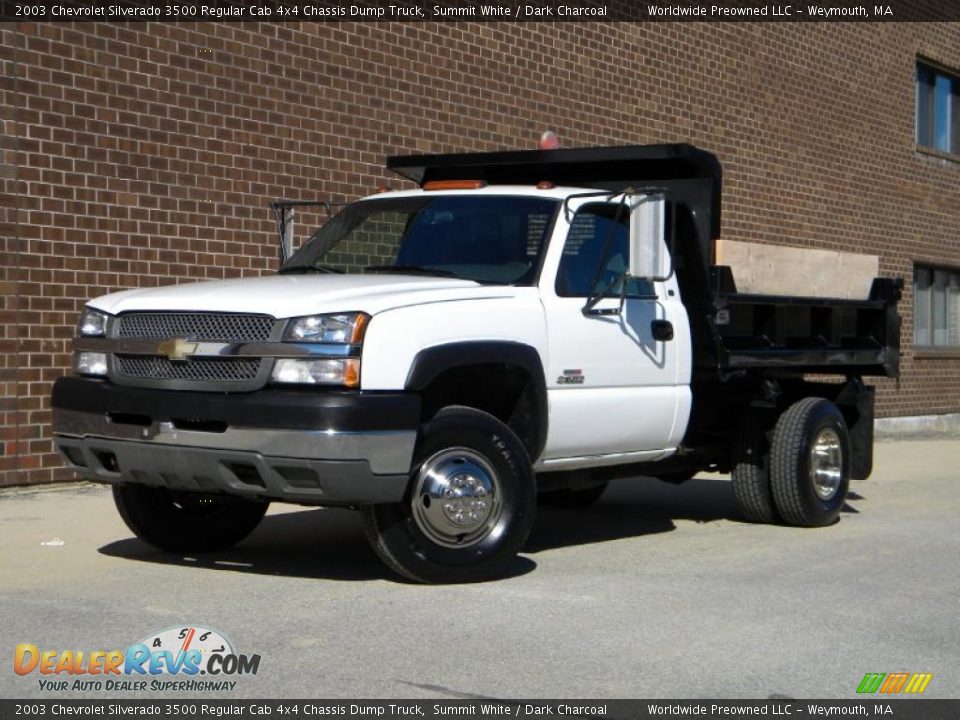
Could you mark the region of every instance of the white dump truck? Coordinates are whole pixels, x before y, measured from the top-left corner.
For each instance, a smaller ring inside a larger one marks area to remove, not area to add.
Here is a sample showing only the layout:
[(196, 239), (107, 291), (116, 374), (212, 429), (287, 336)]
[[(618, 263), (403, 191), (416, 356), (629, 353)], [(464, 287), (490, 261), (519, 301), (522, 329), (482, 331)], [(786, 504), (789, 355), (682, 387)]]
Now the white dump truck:
[[(874, 392), (863, 377), (899, 375), (899, 278), (876, 278), (861, 298), (738, 293), (731, 267), (716, 263), (721, 209), (721, 166), (713, 154), (685, 144), (392, 157), (387, 166), (419, 186), (414, 190), (380, 192), (345, 206), (285, 260), (276, 275), (118, 292), (89, 301), (79, 322), (74, 373), (56, 382), (52, 400), (55, 443), (71, 467), (91, 479), (112, 484), (117, 508), (131, 530), (146, 542), (169, 552), (215, 551), (239, 542), (258, 525), (270, 501), (359, 508), (371, 545), (391, 569), (418, 582), (460, 582), (492, 578), (504, 573), (529, 536), (539, 502), (583, 507), (597, 500), (610, 479), (625, 477), (682, 482), (702, 470), (731, 473), (734, 493), (746, 520), (819, 527), (836, 522), (851, 480), (869, 476), (872, 464)], [(293, 203), (279, 203), (281, 223)]]

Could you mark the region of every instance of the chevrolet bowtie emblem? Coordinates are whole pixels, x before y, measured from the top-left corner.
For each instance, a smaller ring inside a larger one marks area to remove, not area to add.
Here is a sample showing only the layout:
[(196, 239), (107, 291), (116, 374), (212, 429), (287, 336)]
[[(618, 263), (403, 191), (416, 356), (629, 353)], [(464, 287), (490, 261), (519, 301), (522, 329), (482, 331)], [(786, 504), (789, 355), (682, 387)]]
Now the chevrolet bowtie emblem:
[(182, 338), (175, 338), (160, 343), (157, 347), (157, 352), (172, 361), (184, 361), (196, 351), (198, 347), (198, 343), (188, 341)]

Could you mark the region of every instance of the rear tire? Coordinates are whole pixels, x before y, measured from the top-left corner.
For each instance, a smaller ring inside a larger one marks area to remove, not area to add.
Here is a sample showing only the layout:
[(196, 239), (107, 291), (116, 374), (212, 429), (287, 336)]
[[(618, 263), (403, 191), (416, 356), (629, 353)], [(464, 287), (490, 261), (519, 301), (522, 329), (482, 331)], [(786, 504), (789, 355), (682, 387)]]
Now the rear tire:
[(767, 437), (767, 426), (760, 414), (752, 413), (745, 418), (739, 432), (734, 451), (734, 465), (731, 473), (735, 498), (741, 514), (750, 522), (771, 524), (779, 522), (780, 518), (774, 501), (770, 476), (770, 449)]
[(845, 420), (836, 405), (822, 398), (809, 397), (796, 402), (780, 416), (774, 429), (771, 454), (771, 482), (774, 500), (781, 517), (788, 524), (807, 527), (819, 527), (835, 523), (844, 504), (849, 486), (849, 436)]
[(198, 493), (172, 491), (162, 488), (132, 484), (113, 486), (114, 503), (126, 525), (138, 538), (159, 549), (170, 552), (200, 552), (226, 549), (241, 541), (255, 529), (268, 509), (269, 503), (213, 496)]
[(502, 575), (525, 543), (533, 524), (536, 508), (535, 480), (528, 454), (519, 439), (507, 426), (486, 412), (464, 407), (452, 407), (442, 410), (423, 426), (407, 493), (402, 503), (362, 507), (364, 530), (374, 551), (391, 569), (411, 580), (426, 583), (455, 583), (483, 581)]

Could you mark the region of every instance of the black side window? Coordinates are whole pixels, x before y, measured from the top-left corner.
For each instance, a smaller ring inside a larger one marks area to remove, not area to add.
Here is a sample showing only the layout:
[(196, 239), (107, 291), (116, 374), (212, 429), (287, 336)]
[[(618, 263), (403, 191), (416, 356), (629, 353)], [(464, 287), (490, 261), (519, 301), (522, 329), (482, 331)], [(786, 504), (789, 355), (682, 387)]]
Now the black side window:
[[(628, 269), (629, 253), (629, 210), (610, 203), (593, 203), (581, 207), (573, 218), (560, 263), (556, 284), (556, 293), (562, 297), (588, 297), (599, 293)], [(626, 289), (627, 297), (647, 297), (654, 295), (652, 284), (645, 280), (631, 278)], [(618, 282), (607, 294), (618, 297), (622, 290)]]

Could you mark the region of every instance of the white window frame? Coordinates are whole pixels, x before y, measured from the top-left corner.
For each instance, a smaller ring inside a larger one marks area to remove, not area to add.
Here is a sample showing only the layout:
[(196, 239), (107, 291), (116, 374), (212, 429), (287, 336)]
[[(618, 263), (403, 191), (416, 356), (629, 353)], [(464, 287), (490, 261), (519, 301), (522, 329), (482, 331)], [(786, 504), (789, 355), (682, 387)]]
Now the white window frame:
[(914, 296), (914, 347), (918, 349), (943, 350), (943, 349), (960, 350), (960, 269), (950, 268), (921, 263), (917, 263), (914, 268), (913, 288)]

